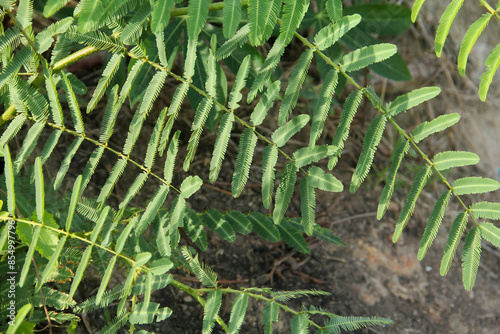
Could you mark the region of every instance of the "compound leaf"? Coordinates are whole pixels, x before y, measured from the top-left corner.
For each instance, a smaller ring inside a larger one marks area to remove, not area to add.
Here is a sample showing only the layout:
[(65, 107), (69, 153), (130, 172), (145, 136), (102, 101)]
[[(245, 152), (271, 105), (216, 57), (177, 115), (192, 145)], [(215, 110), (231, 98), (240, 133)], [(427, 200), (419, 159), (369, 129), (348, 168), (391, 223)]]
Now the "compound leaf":
[(294, 190), (296, 179), (297, 168), (293, 162), (290, 162), (285, 165), (280, 183), (277, 190), (275, 200), (275, 207), (273, 213), (273, 219), (276, 224), (278, 224), (284, 216), (292, 197)]
[(241, 293), (234, 299), (233, 304), (231, 309), (231, 313), (229, 323), (229, 333), (234, 334), (239, 333), (239, 331), (243, 322), (247, 308), (248, 304), (248, 293)]
[(343, 71), (348, 72), (355, 71), (368, 66), (372, 64), (377, 63), (389, 58), (397, 52), (397, 48), (394, 44), (382, 43), (380, 44), (372, 45), (363, 47), (347, 54), (343, 57), (341, 63), (341, 67)]
[(500, 229), (493, 224), (491, 223), (485, 222), (478, 225), (478, 226), (481, 232), (481, 236), (487, 241), (491, 243), (495, 246), (500, 248)]
[(445, 190), (441, 195), (437, 201), (432, 212), (426, 227), (422, 238), (419, 247), (418, 255), (418, 259), (421, 261), (432, 244), (432, 243), (437, 235), (438, 230), (441, 224), (452, 193), (451, 190)]
[(432, 170), (430, 165), (426, 165), (418, 172), (413, 183), (412, 184), (408, 195), (406, 199), (405, 204), (399, 217), (393, 236), (393, 242), (397, 242), (402, 232), (414, 210), (416, 202), (428, 179), (432, 175)]
[(440, 57), (447, 37), (452, 23), (456, 16), (464, 1), (465, 0), (452, 0), (441, 17), (439, 23), (438, 28), (436, 34), (435, 42), (435, 46), (436, 56)]
[(436, 154), (432, 162), (434, 167), (439, 171), (440, 171), (456, 167), (460, 167), (464, 166), (477, 164), (479, 161), (479, 157), (475, 154), (470, 152), (456, 151), (446, 151), (448, 152), (443, 152)]
[(457, 248), (468, 221), (468, 213), (463, 212), (458, 215), (453, 222), (451, 229), (449, 233), (447, 242), (442, 259), (440, 268), (440, 272), (441, 276), (445, 276), (448, 272), (455, 254)]
[(251, 162), (252, 162), (254, 151), (257, 141), (257, 137), (251, 128), (246, 128), (243, 132), (239, 145), (235, 168), (232, 181), (232, 193), (235, 198), (239, 196), (243, 190), (249, 176)]
[(455, 195), (476, 194), (489, 192), (497, 190), (500, 188), (500, 184), (496, 180), (488, 178), (476, 177), (465, 177), (455, 181), (453, 184), (453, 191)]
[(466, 236), (462, 253), (462, 266), (463, 282), (465, 290), (471, 291), (475, 285), (475, 281), (477, 273), (479, 266), (481, 251), (481, 231), (478, 227), (474, 227), (468, 232)]

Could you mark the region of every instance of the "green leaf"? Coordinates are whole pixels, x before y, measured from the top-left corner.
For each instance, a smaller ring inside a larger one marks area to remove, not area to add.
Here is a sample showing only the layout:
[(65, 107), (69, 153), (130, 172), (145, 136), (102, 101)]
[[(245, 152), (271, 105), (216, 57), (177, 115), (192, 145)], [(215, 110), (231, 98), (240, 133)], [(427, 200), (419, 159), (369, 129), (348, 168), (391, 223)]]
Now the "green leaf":
[(4, 156), (4, 172), (6, 185), (7, 197), (7, 208), (10, 215), (14, 217), (16, 216), (16, 202), (15, 198), (14, 173), (10, 151), (7, 145), (3, 146)]
[[(302, 234), (302, 232), (294, 228), (295, 227), (285, 220), (281, 220), (281, 222), (275, 226), (278, 228), (280, 236), (282, 240), (293, 248), (301, 253), (306, 254), (310, 254), (310, 249), (305, 239)], [(307, 224), (304, 222), (303, 227), (306, 231), (308, 228)], [(311, 230), (311, 235), (313, 234)]]
[(149, 2), (143, 2), (133, 13), (133, 15), (127, 23), (123, 29), (120, 35), (120, 39), (123, 43), (128, 44), (134, 44), (134, 42), (138, 40), (142, 33), (144, 23), (149, 16), (151, 12), (151, 7)]
[(389, 206), (393, 194), (397, 173), (402, 160), (404, 156), (408, 151), (410, 147), (409, 141), (403, 140), (398, 146), (394, 154), (387, 178), (386, 183), (382, 192), (380, 200), (377, 211), (377, 219), (379, 220), (383, 217)]
[(371, 326), (384, 326), (388, 324), (393, 324), (394, 322), (390, 319), (378, 317), (365, 317), (343, 316), (334, 316), (329, 319), (326, 323), (326, 329), (331, 333), (341, 333), (340, 329), (347, 331), (353, 331)]
[(33, 12), (33, 0), (20, 0), (19, 3), (17, 12), (16, 16), (16, 20), (17, 22), (23, 30), (27, 28), (32, 24)]
[(247, 217), (251, 223), (254, 231), (260, 236), (266, 240), (273, 242), (278, 242), (280, 239), (280, 235), (279, 231), (276, 226), (270, 218), (261, 213), (257, 212), (251, 212)]
[[(30, 259), (33, 258), (35, 249), (40, 236), (40, 232), (42, 227), (43, 226), (39, 225), (37, 226), (36, 226), (32, 234), (31, 242), (30, 242), (28, 250), (26, 254), (26, 259)], [(19, 280), (19, 286), (22, 288), (25, 282), (32, 262), (30, 261), (25, 261), (22, 268)], [(18, 223), (17, 229), (18, 235), (19, 233), (20, 223), (19, 225)]]
[(4, 54), (8, 49), (12, 50), (16, 48), (19, 44), (21, 40), (21, 35), (19, 29), (15, 26), (12, 27), (3, 32), (3, 35), (0, 35), (0, 54)]
[(140, 221), (135, 231), (136, 235), (140, 235), (144, 232), (147, 227), (153, 220), (156, 215), (157, 215), (158, 211), (165, 201), (168, 193), (169, 189), (168, 185), (162, 184), (157, 191), (151, 200), (148, 204), (144, 213), (141, 217)]
[(272, 301), (264, 305), (262, 312), (262, 324), (264, 328), (264, 334), (268, 334), (272, 333), (272, 323), (278, 321), (279, 311), (279, 307), (277, 303), (273, 301)]
[(112, 257), (108, 264), (105, 272), (103, 276), (96, 296), (96, 304), (99, 304), (111, 277), (112, 272), (114, 268), (115, 262), (116, 264), (117, 255), (113, 257)]
[(447, 37), (452, 23), (459, 10), (463, 4), (464, 0), (452, 0), (442, 15), (440, 19), (438, 28), (436, 34), (435, 42), (435, 46), (436, 56), (440, 57)]
[(54, 183), (54, 190), (58, 189), (62, 182), (66, 174), (69, 169), (71, 162), (78, 149), (84, 140), (84, 138), (82, 137), (77, 137), (71, 144), (67, 151), (65, 156), (62, 162), (59, 170), (56, 176)]
[(53, 39), (54, 35), (61, 34), (67, 31), (67, 30), (73, 22), (73, 18), (67, 17), (50, 25), (35, 36), (35, 46), (39, 54), (43, 53), (50, 48), (54, 41)]
[(470, 206), (470, 213), (474, 214), (477, 218), (484, 218), (496, 220), (500, 219), (500, 203), (493, 203), (484, 201), (484, 202), (475, 203)]
[(500, 248), (500, 229), (493, 224), (491, 223), (485, 222), (478, 225), (479, 229), (480, 229), (481, 235), (485, 240), (491, 243), (495, 246)]
[[(235, 50), (239, 48), (248, 41), (250, 32), (249, 24), (247, 24), (242, 27), (229, 39), (221, 46), (216, 50), (215, 56), (217, 60), (222, 60), (230, 56), (233, 52)], [(249, 4), (250, 7), (251, 0)]]
[(157, 120), (149, 141), (144, 161), (144, 165), (146, 169), (151, 169), (154, 163), (157, 150), (159, 143), (162, 130), (164, 125), (167, 112), (166, 106), (161, 112)]
[(151, 22), (151, 29), (155, 34), (159, 33), (165, 29), (169, 22), (170, 17), (170, 13), (173, 8), (175, 4), (175, 0), (155, 0), (154, 6), (152, 11)]
[(97, 27), (98, 21), (103, 10), (103, 0), (82, 0), (80, 4), (79, 3), (80, 9), (80, 15), (78, 21), (78, 27), (80, 32), (85, 33), (90, 31)]
[(169, 228), (169, 232), (172, 246), (174, 248), (176, 247), (179, 240), (178, 229), (180, 226), (181, 228), (184, 221), (184, 214), (186, 207), (186, 201), (184, 197), (179, 196), (172, 204)]
[(198, 258), (198, 253), (193, 257), (190, 253), (187, 247), (183, 246), (181, 250), (184, 258), (188, 263), (190, 267), (202, 284), (208, 287), (216, 289), (218, 284), (216, 275), (211, 268), (205, 267), (204, 263), (200, 264)]
[(333, 175), (325, 173), (320, 167), (313, 166), (308, 169), (308, 177), (313, 187), (324, 191), (335, 192), (340, 192), (343, 190), (343, 186), (341, 182), (336, 178)]
[(309, 332), (309, 315), (306, 313), (299, 313), (292, 318), (290, 323), (291, 331), (292, 334), (308, 334)]
[(258, 92), (262, 91), (263, 87), (268, 81), (274, 70), (278, 64), (284, 52), (285, 48), (284, 42), (281, 38), (277, 38), (274, 43), (273, 46), (269, 52), (266, 59), (260, 69), (252, 85), (247, 97), (247, 103), (250, 103), (256, 96)]
[(167, 76), (167, 71), (158, 71), (154, 76), (150, 82), (138, 109), (135, 113), (131, 122), (128, 133), (125, 143), (123, 147), (123, 155), (129, 155), (133, 148), (137, 140), (142, 128), (143, 123), (149, 112), (152, 108), (154, 103), (158, 96), (162, 88), (164, 83)]
[(280, 147), (285, 145), (290, 138), (298, 132), (308, 123), (310, 119), (309, 115), (302, 114), (297, 116), (285, 124), (280, 126), (279, 128), (275, 130), (271, 136), (272, 141), (274, 142), (276, 146)]
[(6, 64), (2, 71), (0, 75), (0, 89), (2, 89), (7, 82), (16, 74), (28, 59), (31, 55), (31, 50), (29, 46), (25, 46), (18, 52), (10, 62)]
[(445, 190), (441, 195), (437, 201), (432, 212), (426, 227), (422, 238), (419, 247), (418, 255), (418, 259), (421, 261), (432, 244), (436, 236), (437, 236), (438, 230), (441, 224), (452, 193), (451, 190)]
[(68, 3), (71, 1), (69, 0), (48, 0), (45, 5), (43, 9), (43, 15), (48, 18), (49, 17), (53, 15), (62, 8)]
[(234, 232), (231, 226), (222, 215), (220, 212), (214, 209), (211, 209), (203, 214), (203, 221), (209, 228), (213, 230), (223, 238), (227, 241), (231, 242), (235, 241), (236, 237)]
[(174, 135), (170, 142), (168, 151), (164, 167), (164, 177), (167, 183), (171, 183), (173, 177), (173, 173), (175, 164), (175, 160), (178, 152), (180, 132), (178, 129)]
[(194, 41), (198, 40), (198, 36), (207, 21), (209, 8), (210, 0), (189, 0), (188, 10), (189, 8), (187, 20), (188, 39)]
[(239, 333), (239, 331), (243, 322), (247, 308), (248, 304), (248, 294), (244, 292), (236, 297), (233, 302), (229, 323), (229, 333), (234, 334)]
[(276, 81), (268, 87), (265, 94), (262, 96), (250, 116), (250, 122), (252, 126), (257, 126), (261, 124), (265, 118), (269, 110), (273, 105), (275, 101), (279, 95), (279, 93), (281, 86), (281, 81)]
[(26, 161), (34, 150), (42, 132), (45, 127), (45, 123), (36, 123), (33, 124), (24, 138), (21, 148), (17, 154), (16, 159), (14, 162), (14, 173), (18, 175)]
[(235, 33), (238, 27), (241, 18), (242, 0), (233, 0), (235, 1), (228, 0), (224, 0), (223, 19), (223, 29), (224, 37), (228, 39), (232, 37)]
[(489, 55), (485, 61), (486, 71), (482, 74), (480, 83), (479, 88), (479, 93), (480, 99), (484, 102), (486, 99), (487, 94), (492, 81), (495, 74), (500, 65), (500, 42)]
[[(101, 146), (98, 146), (92, 153), (90, 157), (85, 166), (82, 176), (82, 185), (80, 189), (80, 195), (81, 195), (87, 186), (96, 169), (99, 162), (104, 152), (105, 148)], [(52, 146), (51, 151), (53, 148)]]
[[(391, 57), (381, 62), (369, 65), (368, 67), (376, 73), (391, 80), (400, 81), (404, 81), (413, 80), (406, 63), (400, 53), (396, 53)], [(351, 50), (365, 46), (382, 43), (380, 40), (373, 37), (357, 27), (356, 27), (350, 31), (342, 38), (342, 42), (346, 43)]]
[(363, 143), (363, 148), (358, 163), (351, 179), (350, 192), (353, 193), (357, 190), (368, 174), (373, 162), (374, 156), (383, 134), (388, 119), (382, 115), (378, 115), (373, 119), (368, 128)]
[(412, 23), (410, 16), (411, 16), (411, 11), (407, 6), (390, 3), (379, 4), (375, 3), (365, 3), (346, 7), (344, 10), (344, 15), (355, 14), (353, 13), (359, 14), (362, 18), (361, 22), (358, 27), (367, 33), (372, 34), (376, 34), (380, 36), (389, 35), (399, 35), (408, 29)]
[(456, 167), (460, 167), (465, 166), (477, 164), (479, 161), (479, 157), (475, 154), (470, 152), (456, 151), (446, 151), (448, 152), (443, 152), (436, 154), (433, 160), (433, 167), (440, 171)]
[(411, 16), (412, 22), (415, 22), (421, 7), (425, 1), (426, 0), (415, 0), (414, 4), (413, 4)]
[(272, 33), (276, 24), (279, 13), (280, 13), (282, 2), (281, 0), (249, 0), (248, 3), (249, 38), (251, 45), (256, 46), (264, 44), (268, 40)]
[(240, 142), (237, 156), (235, 169), (233, 174), (232, 185), (232, 193), (235, 198), (239, 196), (243, 190), (249, 176), (250, 167), (253, 157), (254, 150), (257, 142), (257, 137), (251, 128), (246, 128), (243, 132)]
[(70, 204), (68, 210), (68, 214), (66, 219), (65, 230), (69, 232), (73, 220), (74, 214), (78, 200), (80, 196), (80, 189), (82, 182), (82, 177), (80, 174), (75, 181), (72, 192), (70, 200)]
[(343, 16), (343, 9), (342, 0), (327, 0), (326, 3), (326, 9), (329, 17), (332, 22), (336, 22), (340, 20)]
[(129, 317), (129, 322), (132, 324), (150, 324), (154, 322), (154, 317), (158, 309), (160, 304), (156, 303), (148, 303), (142, 302), (136, 304), (132, 312)]
[(282, 17), (282, 21), (280, 27), (280, 37), (284, 42), (285, 45), (288, 45), (292, 39), (304, 16), (310, 4), (308, 0), (284, 0), (283, 2), (284, 4)]
[(314, 111), (312, 118), (311, 130), (310, 131), (309, 146), (314, 146), (316, 142), (320, 137), (323, 131), (325, 121), (331, 109), (331, 102), (336, 88), (338, 83), (338, 73), (339, 73), (337, 69), (333, 69), (328, 72), (325, 78), (315, 106)]
[(405, 204), (401, 212), (392, 239), (394, 243), (398, 240), (402, 232), (414, 210), (416, 202), (428, 179), (431, 176), (432, 172), (431, 166), (426, 165), (418, 172), (412, 184), (408, 195), (406, 199)]
[(393, 117), (401, 112), (406, 111), (437, 96), (442, 90), (438, 87), (425, 87), (416, 89), (406, 94), (400, 96), (396, 98), (393, 102), (388, 105), (388, 111), (386, 115), (388, 117)]
[(90, 260), (92, 248), (92, 244), (85, 249), (85, 250), (79, 262), (81, 264), (79, 264), (72, 282), (69, 294), (69, 297), (72, 298), (76, 292), (76, 290), (78, 287), (83, 277), (83, 275), (88, 264)]
[(310, 147), (305, 147), (301, 148), (294, 152), (293, 157), (297, 169), (318, 161), (332, 154), (336, 151), (336, 148), (328, 145), (324, 145), (320, 146)]
[(115, 251), (117, 254), (122, 252), (123, 249), (127, 240), (131, 235), (131, 232), (135, 225), (137, 221), (138, 220), (136, 216), (130, 220), (121, 233), (116, 242)]
[(66, 96), (70, 108), (71, 114), (75, 127), (76, 131), (82, 134), (85, 132), (83, 120), (79, 105), (79, 103), (73, 90), (67, 74), (64, 72), (62, 72), (62, 81), (64, 89), (66, 92)]
[(97, 104), (101, 99), (112, 80), (117, 71), (120, 66), (123, 55), (121, 54), (113, 54), (106, 65), (101, 77), (96, 88), (93, 93), (92, 97), (87, 106), (87, 113), (93, 111)]
[(300, 188), (301, 210), (302, 222), (304, 226), (304, 230), (307, 235), (312, 235), (313, 229), (313, 225), (315, 224), (316, 204), (316, 200), (313, 186), (308, 176), (305, 177), (300, 180)]
[(54, 269), (54, 267), (58, 265), (57, 261), (62, 251), (64, 246), (67, 239), (67, 235), (64, 236), (64, 237), (60, 239), (58, 244), (57, 246), (44, 269), (36, 286), (35, 292), (39, 292), (39, 291), (42, 286), (47, 280), (47, 279), (50, 274)]
[(436, 118), (429, 122), (425, 122), (421, 124), (414, 129), (410, 135), (415, 143), (419, 142), (432, 134), (443, 131), (449, 127), (450, 127), (457, 123), (460, 119), (460, 115), (457, 113), (451, 113), (453, 114), (442, 115)]
[(462, 266), (463, 282), (465, 290), (471, 291), (475, 285), (475, 281), (477, 273), (479, 267), (481, 251), (481, 230), (477, 227), (473, 227), (467, 234), (466, 236), (462, 253)]
[(128, 189), (123, 199), (119, 205), (119, 208), (122, 209), (126, 208), (130, 202), (137, 194), (141, 189), (144, 184), (147, 180), (149, 174), (145, 172), (142, 172), (137, 175), (132, 184)]
[(118, 160), (112, 168), (111, 172), (102, 188), (98, 198), (96, 202), (102, 202), (108, 198), (115, 186), (118, 180), (123, 173), (126, 167), (128, 161), (124, 158)]
[(204, 309), (204, 314), (203, 323), (202, 334), (206, 334), (211, 333), (216, 319), (221, 306), (222, 296), (222, 289), (217, 289), (214, 291), (210, 292), (207, 298), (206, 303)]
[(186, 232), (190, 239), (196, 243), (200, 248), (203, 252), (207, 249), (207, 236), (203, 226), (202, 221), (198, 214), (194, 210), (190, 209), (186, 209), (185, 213), (184, 228)]
[(489, 192), (497, 190), (500, 188), (500, 184), (496, 180), (488, 178), (476, 177), (465, 177), (455, 181), (453, 184), (453, 192), (455, 195), (476, 194)]
[(39, 156), (37, 157), (34, 164), (35, 172), (35, 181), (36, 199), (35, 204), (36, 202), (36, 209), (37, 221), (43, 224), (43, 220), (45, 208), (45, 198), (44, 179), (43, 172)]
[(361, 48), (351, 52), (346, 55), (342, 58), (341, 65), (342, 71), (349, 72), (358, 70), (374, 63), (380, 62), (392, 56), (397, 53), (397, 48), (394, 44), (382, 43), (380, 44), (372, 45)]
[(468, 221), (468, 214), (465, 212), (463, 212), (458, 215), (453, 222), (451, 229), (449, 233), (447, 242), (442, 259), (440, 268), (440, 272), (441, 276), (445, 276), (448, 272), (450, 268), (457, 248)]
[(5, 129), (0, 138), (0, 147), (2, 147), (8, 143), (17, 133), (20, 129), (26, 120), (27, 118), (25, 114), (24, 113), (20, 113), (11, 121), (7, 128), (8, 129)]
[(231, 210), (224, 216), (225, 220), (232, 226), (232, 228), (242, 234), (249, 234), (252, 230), (252, 226), (250, 222), (247, 218), (247, 216), (240, 212), (239, 211)]
[(215, 144), (213, 153), (210, 165), (210, 173), (209, 177), (211, 182), (215, 182), (219, 174), (222, 164), (227, 148), (228, 143), (230, 138), (232, 128), (234, 121), (234, 113), (227, 113), (222, 116), (220, 124), (219, 130)]
[(292, 110), (295, 106), (299, 97), (300, 92), (308, 71), (313, 55), (313, 50), (308, 48), (300, 57), (297, 63), (294, 67), (288, 83), (288, 85), (280, 108), (278, 117), (279, 121), (279, 125), (282, 126), (288, 119)]
[(472, 24), (470, 26), (464, 36), (460, 48), (458, 58), (458, 68), (460, 75), (464, 76), (469, 55), (478, 38), (484, 29), (485, 29), (493, 15), (494, 14), (487, 14), (482, 14), (484, 15)]
[(197, 176), (187, 176), (182, 183), (180, 188), (181, 192), (180, 196), (186, 199), (192, 196), (195, 192), (199, 190), (203, 184), (203, 181)]
[(29, 303), (20, 308), (15, 317), (15, 318), (10, 322), (14, 324), (12, 326), (9, 322), (9, 326), (6, 332), (6, 334), (14, 334), (18, 332), (21, 332), (23, 327), (24, 321), (29, 314), (30, 314), (33, 309), (33, 304)]
[(280, 183), (277, 190), (275, 200), (275, 207), (273, 213), (273, 218), (274, 222), (279, 223), (283, 218), (288, 207), (290, 203), (294, 190), (296, 180), (296, 176), (297, 170), (294, 163), (290, 162), (285, 165)]
[(267, 145), (263, 152), (263, 160), (262, 165), (263, 169), (262, 176), (262, 196), (263, 204), (266, 209), (269, 209), (272, 201), (272, 196), (274, 189), (275, 171), (275, 167), (277, 162), (278, 156), (278, 147), (275, 145)]
[(337, 147), (337, 153), (331, 157), (328, 164), (328, 168), (331, 170), (336, 165), (344, 147), (344, 144), (348, 137), (351, 126), (352, 121), (356, 113), (363, 96), (362, 90), (355, 90), (350, 93), (344, 104), (342, 114), (341, 112), (339, 125), (336, 131), (332, 142), (332, 146)]

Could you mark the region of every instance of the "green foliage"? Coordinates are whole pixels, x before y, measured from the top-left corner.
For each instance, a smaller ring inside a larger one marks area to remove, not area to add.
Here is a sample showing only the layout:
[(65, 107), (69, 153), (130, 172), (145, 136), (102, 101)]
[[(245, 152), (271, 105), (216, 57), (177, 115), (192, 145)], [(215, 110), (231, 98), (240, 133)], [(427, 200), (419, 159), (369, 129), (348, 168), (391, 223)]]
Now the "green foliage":
[[(498, 12), (498, 8), (494, 8), (485, 1), (480, 1), (482, 7), (484, 7), (485, 13), (478, 19), (470, 25), (462, 40), (457, 61), (459, 73), (463, 76), (465, 72), (468, 58), (477, 40), (492, 18), (500, 19)], [(449, 34), (451, 26), (456, 16), (462, 7), (464, 0), (452, 0), (442, 14), (436, 34), (435, 43), (435, 51), (437, 56), (440, 57), (446, 40)], [(486, 69), (481, 78), (478, 92), (481, 100), (485, 102), (492, 79), (500, 64), (500, 43), (490, 53), (485, 62)], [(415, 22), (419, 12), (425, 0), (416, 0), (413, 6), (411, 16), (412, 21)], [(497, 3), (496, 7), (499, 7)]]
[[(278, 292), (256, 286), (238, 290), (220, 287), (216, 273), (199, 260), (199, 254), (184, 244), (196, 245), (202, 252), (210, 246), (206, 230), (211, 230), (228, 242), (237, 242), (237, 235), (254, 232), (268, 242), (283, 242), (296, 251), (310, 255), (310, 237), (339, 246), (346, 245), (328, 229), (316, 224), (316, 200), (321, 191), (342, 192), (345, 186), (330, 172), (339, 162), (363, 96), (377, 111), (367, 129), (350, 186), (352, 193), (360, 188), (369, 173), (386, 127), (394, 127), (402, 139), (394, 153), (376, 217), (382, 220), (391, 200), (401, 162), (411, 147), (424, 162), (412, 184), (393, 236), (396, 242), (415, 209), (418, 198), (432, 173), (446, 186), (437, 201), (421, 241), (418, 257), (423, 258), (435, 238), (449, 202), (456, 196), (463, 209), (452, 224), (441, 266), (441, 275), (447, 274), (470, 218), (474, 226), (468, 230), (462, 253), (463, 282), (467, 291), (473, 288), (479, 265), (482, 239), (500, 248), (500, 229), (490, 222), (477, 222), (477, 218), (500, 220), (500, 203), (482, 202), (465, 207), (460, 196), (490, 192), (500, 188), (497, 181), (479, 177), (466, 177), (450, 182), (441, 171), (478, 163), (478, 155), (467, 152), (439, 152), (431, 160), (419, 146), (419, 142), (456, 124), (459, 114), (442, 115), (417, 125), (410, 134), (398, 124), (400, 114), (440, 94), (438, 87), (424, 87), (402, 95), (385, 105), (373, 88), (358, 85), (358, 71), (369, 69), (394, 81), (412, 78), (395, 45), (382, 43), (365, 31), (371, 25), (385, 26), (379, 35), (397, 35), (408, 28), (424, 1), (416, 1), (412, 13), (404, 6), (371, 4), (343, 8), (341, 0), (318, 0), (317, 14), (306, 0), (226, 0), (212, 3), (208, 0), (189, 0), (186, 8), (181, 1), (83, 0), (77, 3), (64, 0), (47, 0), (39, 9), (54, 23), (35, 34), (33, 0), (21, 0), (16, 7), (13, 1), (0, 1), (5, 19), (0, 34), (1, 71), (0, 86), (4, 108), (0, 149), (6, 165), (1, 180), (0, 204), (7, 203), (0, 220), (16, 223), (16, 243), (19, 295), (16, 326), (2, 326), (0, 330), (12, 333), (45, 326), (42, 308), (50, 306), (49, 319), (65, 325), (70, 333), (81, 319), (76, 314), (113, 307), (117, 317), (108, 320), (101, 333), (114, 333), (126, 325), (132, 333), (139, 325), (164, 321), (175, 311), (152, 301), (152, 291), (171, 287), (189, 294), (204, 308), (202, 334), (221, 330), (237, 334), (243, 326), (250, 299), (262, 303), (263, 332), (270, 333), (282, 310), (291, 316), (291, 333), (306, 333), (312, 328), (331, 333), (393, 323), (388, 319), (337, 315), (313, 306), (296, 311), (285, 304), (289, 299), (329, 294), (314, 290)], [(218, 182), (224, 163), (234, 137), (239, 137), (230, 190), (235, 199), (245, 191), (249, 178), (262, 178), (262, 206), (273, 214), (196, 208), (196, 194), (209, 186), (201, 174), (178, 176), (178, 155), (185, 155), (183, 170), (189, 170), (196, 158), (204, 159), (197, 147), (210, 150), (209, 182)], [(99, 51), (108, 51), (110, 56), (92, 93), (67, 67)], [(468, 55), (482, 30), (495, 15), (490, 12), (474, 23), (465, 35), (459, 55), (459, 70), (463, 75)], [(101, 276), (97, 293), (79, 304), (74, 299), (91, 267)], [(326, 68), (315, 104), (302, 94), (313, 66)], [(453, 1), (441, 19), (436, 46), (439, 53), (462, 1)], [(339, 125), (332, 135), (332, 145), (319, 144), (334, 102), (342, 108)], [(488, 68), (481, 80), (480, 95), (484, 99), (500, 60), (498, 45), (485, 62)], [(204, 287), (197, 289), (175, 280), (171, 274), (180, 268), (194, 273)], [(91, 183), (96, 171), (102, 170), (103, 157), (111, 157), (113, 164), (102, 187)], [(57, 172), (49, 173), (43, 169), (57, 148), (65, 155)], [(281, 60), (287, 49), (297, 45), (300, 55), (290, 72)], [(10, 232), (3, 228), (0, 239), (2, 267), (10, 249)], [(230, 295), (234, 296), (228, 326), (219, 314), (222, 303)], [(299, 190), (301, 218), (287, 219), (287, 211)], [(176, 91), (165, 99), (167, 106), (158, 112), (156, 103), (173, 84)], [(390, 10), (394, 14), (387, 19), (373, 16), (373, 10)], [(126, 278), (111, 289), (111, 278), (120, 270)], [(213, 147), (203, 139), (207, 129), (217, 134)], [(310, 140), (297, 148), (292, 138), (300, 135)], [(149, 201), (143, 202), (146, 183), (150, 188)], [(112, 195), (117, 186), (122, 187), (123, 197)], [(185, 100), (186, 96), (195, 114), (191, 117)], [(181, 133), (185, 122), (189, 123), (190, 133)], [(311, 102), (310, 115), (301, 99)], [(345, 82), (349, 82), (348, 94), (341, 94)], [(89, 148), (87, 158), (74, 158)], [(232, 81), (232, 91), (227, 95), (228, 79)], [(158, 162), (166, 149), (163, 167)], [(304, 30), (315, 34), (306, 40)], [(361, 44), (353, 36), (366, 37)], [(98, 196), (91, 196), (90, 183)], [(125, 140), (114, 140), (120, 133)]]

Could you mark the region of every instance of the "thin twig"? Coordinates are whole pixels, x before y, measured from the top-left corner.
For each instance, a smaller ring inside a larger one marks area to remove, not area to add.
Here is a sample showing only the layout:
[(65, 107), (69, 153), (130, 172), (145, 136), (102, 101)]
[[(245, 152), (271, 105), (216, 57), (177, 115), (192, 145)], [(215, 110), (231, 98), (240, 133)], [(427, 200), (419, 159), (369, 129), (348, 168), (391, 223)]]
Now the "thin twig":
[[(48, 321), (48, 325), (50, 334), (52, 334), (52, 326), (50, 318), (45, 301), (41, 287), (39, 291), (40, 291), (41, 299), (46, 316)], [(34, 258), (32, 258), (37, 278), (39, 284), (42, 284), (37, 266)]]

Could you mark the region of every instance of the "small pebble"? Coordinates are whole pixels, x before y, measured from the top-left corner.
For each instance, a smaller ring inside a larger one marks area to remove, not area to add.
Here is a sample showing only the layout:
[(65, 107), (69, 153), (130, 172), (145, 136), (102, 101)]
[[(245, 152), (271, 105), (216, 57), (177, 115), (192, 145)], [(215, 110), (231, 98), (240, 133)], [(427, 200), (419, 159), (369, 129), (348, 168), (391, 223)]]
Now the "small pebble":
[(428, 272), (432, 271), (432, 267), (431, 266), (427, 266), (426, 269), (427, 273)]

